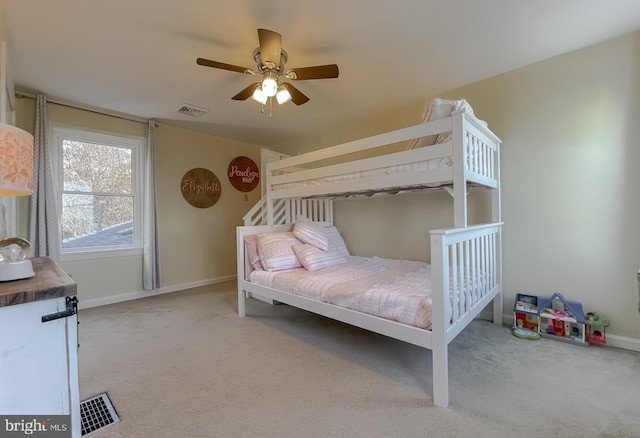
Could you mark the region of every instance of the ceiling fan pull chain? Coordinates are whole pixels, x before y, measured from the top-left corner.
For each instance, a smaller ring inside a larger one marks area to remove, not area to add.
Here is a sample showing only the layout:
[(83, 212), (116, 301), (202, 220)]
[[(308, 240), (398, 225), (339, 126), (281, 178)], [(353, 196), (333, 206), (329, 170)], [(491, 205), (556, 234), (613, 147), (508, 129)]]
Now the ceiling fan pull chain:
[(270, 110), (269, 113), (269, 117), (271, 120), (272, 116), (273, 102), (273, 100), (270, 96), (269, 101)]

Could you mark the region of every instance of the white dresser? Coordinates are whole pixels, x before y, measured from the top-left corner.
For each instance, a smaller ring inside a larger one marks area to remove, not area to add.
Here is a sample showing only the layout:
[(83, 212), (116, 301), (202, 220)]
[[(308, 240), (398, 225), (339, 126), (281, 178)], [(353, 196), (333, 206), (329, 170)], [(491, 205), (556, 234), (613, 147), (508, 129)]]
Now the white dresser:
[(78, 380), (78, 341), (76, 283), (49, 257), (31, 258), (35, 274), (33, 278), (0, 283), (0, 377), (0, 415), (71, 415), (71, 436), (80, 438), (80, 406)]

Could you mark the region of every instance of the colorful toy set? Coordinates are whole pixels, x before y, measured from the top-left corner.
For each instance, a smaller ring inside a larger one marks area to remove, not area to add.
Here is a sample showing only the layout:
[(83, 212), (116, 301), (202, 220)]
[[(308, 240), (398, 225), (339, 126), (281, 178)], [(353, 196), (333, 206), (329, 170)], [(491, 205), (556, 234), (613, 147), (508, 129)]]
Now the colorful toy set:
[(521, 338), (535, 340), (540, 338), (539, 329), (538, 304), (538, 297), (529, 295), (517, 294), (514, 309), (514, 327), (513, 332), (514, 336)]
[(569, 340), (577, 343), (586, 344), (585, 318), (582, 306), (580, 302), (566, 300), (563, 295), (559, 293), (555, 293), (549, 299), (543, 299), (539, 312), (541, 331), (541, 335), (551, 337), (557, 339)]
[(584, 345), (588, 343), (602, 345), (606, 344), (606, 336), (605, 329), (609, 324), (608, 320), (601, 315), (593, 312), (588, 313), (586, 319), (581, 302), (567, 300), (561, 293), (555, 293), (549, 298), (523, 294), (517, 294), (514, 306), (514, 323), (513, 332), (514, 336), (525, 339), (538, 339), (542, 336)]
[(589, 312), (586, 319), (587, 335), (587, 340), (590, 344), (605, 345), (606, 343), (606, 329), (609, 325), (609, 320), (602, 315), (594, 312)]

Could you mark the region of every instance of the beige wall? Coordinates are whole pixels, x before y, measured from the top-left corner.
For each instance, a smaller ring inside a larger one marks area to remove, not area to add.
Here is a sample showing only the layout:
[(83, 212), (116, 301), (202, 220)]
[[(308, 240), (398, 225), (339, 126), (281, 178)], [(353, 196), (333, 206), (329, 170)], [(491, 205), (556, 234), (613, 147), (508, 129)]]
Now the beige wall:
[[(509, 314), (515, 293), (522, 292), (543, 296), (561, 291), (568, 299), (581, 301), (586, 309), (602, 312), (611, 320), (610, 333), (640, 340), (640, 321), (636, 273), (640, 265), (640, 176), (639, 115), (640, 105), (640, 32), (545, 61), (454, 90), (441, 93), (440, 97), (465, 98), (472, 104), (478, 117), (486, 120), (494, 132), (502, 138), (502, 199), (504, 227), (504, 259), (505, 313)], [(336, 223), (344, 233), (350, 249), (359, 254), (425, 259), (428, 255), (427, 229), (451, 225), (451, 201), (445, 192), (374, 200), (342, 201), (336, 204)], [(301, 151), (330, 146), (329, 138), (338, 142), (377, 133), (382, 125), (399, 128), (419, 119), (424, 105), (424, 101), (363, 121), (333, 127), (324, 132), (298, 140)], [(474, 221), (488, 218), (488, 210), (478, 210), (483, 194), (473, 192), (471, 201)]]
[[(231, 185), (226, 175), (228, 163), (237, 156), (248, 156), (258, 163), (260, 154), (259, 147), (252, 145), (184, 130), (160, 124), (156, 131), (156, 153), (158, 184), (158, 198), (164, 287), (168, 288), (202, 284), (213, 282), (235, 275), (235, 225), (241, 225), (241, 218), (259, 199), (259, 187), (246, 195)], [(142, 256), (121, 257), (78, 261), (62, 261), (61, 266), (78, 282), (78, 294), (81, 305), (94, 304), (116, 300), (118, 295), (136, 294), (142, 291)], [(50, 122), (107, 132), (138, 136), (144, 136), (146, 124), (52, 104), (48, 107)], [(204, 209), (193, 207), (183, 199), (180, 189), (180, 182), (186, 171), (198, 167), (204, 167), (214, 172), (221, 182), (221, 197), (214, 206)], [(18, 126), (33, 132), (35, 103), (33, 99), (21, 97), (18, 101)], [(21, 208), (20, 221), (23, 229), (27, 229), (28, 203)]]
[[(159, 217), (161, 232), (161, 244), (163, 252), (163, 270), (166, 286), (235, 275), (236, 271), (235, 227), (242, 224), (242, 216), (260, 199), (260, 187), (247, 194), (236, 190), (227, 179), (227, 168), (231, 160), (238, 156), (249, 156), (258, 165), (260, 161), (260, 149), (256, 146), (163, 125), (157, 129), (156, 146), (158, 171)], [(198, 167), (208, 168), (219, 178), (222, 188), (220, 200), (213, 206), (205, 209), (193, 207), (184, 200), (180, 191), (180, 182), (186, 171)]]
[(508, 309), (516, 292), (528, 292), (543, 295), (560, 292), (570, 299), (582, 301), (586, 309), (602, 312), (611, 319), (610, 333), (640, 339), (640, 321), (636, 273), (640, 265), (640, 195), (640, 173), (638, 169), (640, 158), (638, 113), (640, 109), (640, 32), (558, 57), (457, 90), (450, 94), (467, 97), (481, 117), (485, 117), (504, 142), (502, 157), (504, 240), (504, 277)]

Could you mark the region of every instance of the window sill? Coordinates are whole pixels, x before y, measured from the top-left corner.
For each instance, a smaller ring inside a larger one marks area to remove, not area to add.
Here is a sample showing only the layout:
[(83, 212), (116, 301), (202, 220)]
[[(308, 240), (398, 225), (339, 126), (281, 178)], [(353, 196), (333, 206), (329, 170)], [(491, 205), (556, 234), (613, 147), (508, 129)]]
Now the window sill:
[(90, 260), (110, 258), (134, 256), (141, 256), (143, 252), (142, 248), (130, 248), (128, 249), (110, 249), (90, 250), (86, 250), (73, 252), (69, 252), (61, 254), (61, 262), (70, 262), (86, 260)]

